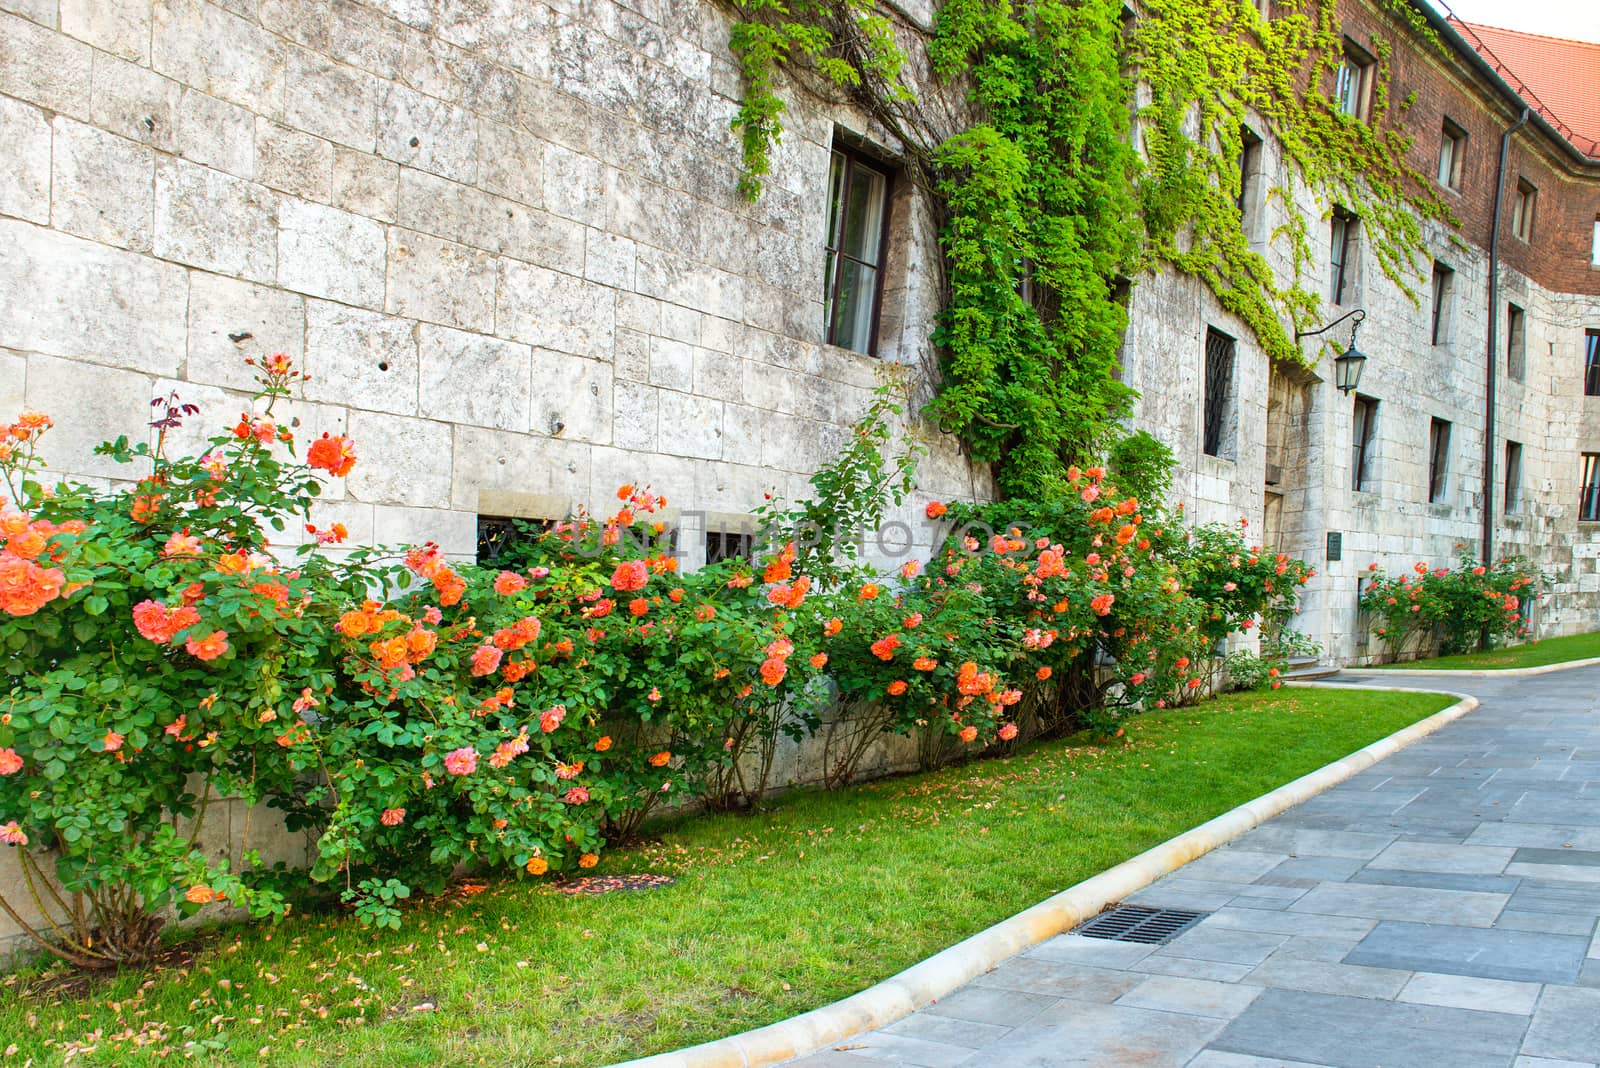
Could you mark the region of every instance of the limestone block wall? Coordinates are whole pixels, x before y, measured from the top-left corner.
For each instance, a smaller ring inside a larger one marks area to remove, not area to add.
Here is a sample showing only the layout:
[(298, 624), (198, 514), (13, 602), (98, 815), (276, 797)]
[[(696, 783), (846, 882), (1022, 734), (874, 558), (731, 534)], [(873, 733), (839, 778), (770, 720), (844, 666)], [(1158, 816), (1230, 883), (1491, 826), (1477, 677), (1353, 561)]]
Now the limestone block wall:
[[(57, 420), (44, 449), (53, 474), (106, 482), (139, 474), (91, 453), (101, 439), (146, 435), (151, 399), (174, 390), (203, 409), (173, 445), (188, 448), (235, 419), (249, 395), (244, 356), (286, 351), (313, 377), (289, 411), (302, 439), (327, 431), (351, 434), (361, 462), (316, 508), (315, 523), (344, 522), (356, 543), (436, 542), (458, 559), (474, 555), (478, 514), (560, 516), (576, 504), (604, 504), (621, 482), (653, 483), (683, 515), (686, 563), (703, 560), (705, 526), (747, 516), (769, 491), (793, 496), (844, 441), (886, 365), (903, 365), (917, 396), (928, 397), (929, 334), (938, 296), (938, 261), (925, 206), (900, 182), (894, 196), (877, 358), (823, 344), (822, 286), (828, 170), (836, 127), (893, 156), (896, 146), (859, 117), (794, 94), (765, 196), (753, 205), (736, 196), (738, 145), (729, 126), (741, 88), (727, 45), (729, 23), (711, 4), (668, 0), (550, 0), (487, 5), (457, 0), (0, 0), (0, 412), (39, 408)], [(932, 540), (925, 501), (991, 492), (951, 438), (907, 422), (930, 445), (917, 496), (898, 513), (917, 552)], [(787, 779), (814, 777), (816, 759), (793, 756)], [(911, 755), (889, 749), (869, 766), (905, 768)], [(869, 537), (868, 554), (890, 562), (905, 539), (880, 547)], [(0, 855), (0, 888), (16, 881), (12, 858)]]

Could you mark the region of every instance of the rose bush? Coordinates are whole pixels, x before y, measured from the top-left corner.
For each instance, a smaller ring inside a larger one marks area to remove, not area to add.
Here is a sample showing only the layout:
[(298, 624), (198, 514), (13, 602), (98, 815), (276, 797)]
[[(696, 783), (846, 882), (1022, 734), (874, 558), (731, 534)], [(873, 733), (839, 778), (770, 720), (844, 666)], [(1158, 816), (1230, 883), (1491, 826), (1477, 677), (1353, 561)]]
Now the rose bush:
[(1359, 604), (1378, 621), (1373, 633), (1384, 642), (1390, 661), (1469, 651), (1486, 638), (1490, 644), (1528, 635), (1529, 628), (1522, 614), (1522, 604), (1538, 580), (1538, 572), (1519, 558), (1505, 557), (1488, 566), (1477, 562), (1464, 553), (1453, 568), (1432, 568), (1419, 560), (1410, 571), (1391, 576), (1373, 563)]
[[(826, 729), (825, 782), (850, 782), (869, 747), (885, 733), (917, 737), (925, 767), (1032, 736), (1088, 727), (1110, 734), (1137, 707), (1193, 699), (1208, 686), (1217, 639), (1286, 608), (1310, 573), (1301, 563), (1247, 548), (1237, 530), (1193, 526), (1117, 489), (1101, 468), (1074, 469), (1059, 500), (982, 506), (929, 504), (927, 517), (954, 523), (930, 555), (880, 577), (859, 559), (851, 524), (876, 522), (911, 490), (916, 450), (886, 462), (886, 419), (899, 408), (882, 392), (839, 459), (812, 478), (813, 500), (763, 508), (769, 527), (753, 554), (681, 575), (656, 491), (624, 485), (609, 515), (579, 513), (518, 547), (500, 568), (449, 561), (436, 546), (339, 549), (345, 530), (310, 524), (322, 477), (344, 477), (358, 461), (358, 444), (324, 433), (297, 459), (293, 434), (273, 414), (300, 377), (284, 356), (266, 360), (257, 402), (198, 457), (168, 457), (169, 434), (196, 411), (173, 396), (158, 402), (152, 442), (102, 447), (133, 472), (121, 488), (37, 484), (35, 447), (50, 420), (30, 412), (7, 427), (0, 462), (16, 505), (0, 514), (0, 636), (11, 682), (0, 722), (0, 841), (18, 848), (35, 911), (50, 917), (36, 937), (79, 965), (112, 964), (149, 957), (165, 915), (225, 902), (260, 918), (286, 912), (286, 893), (333, 886), (365, 921), (389, 925), (413, 887), (434, 891), (463, 868), (539, 875), (594, 867), (606, 844), (628, 839), (661, 803), (689, 797), (719, 808), (759, 803), (781, 739)], [(204, 845), (207, 810), (226, 797), (275, 808), (316, 843), (308, 873), (268, 868), (244, 841), (221, 853)], [(307, 535), (294, 553), (268, 543), (294, 523)]]

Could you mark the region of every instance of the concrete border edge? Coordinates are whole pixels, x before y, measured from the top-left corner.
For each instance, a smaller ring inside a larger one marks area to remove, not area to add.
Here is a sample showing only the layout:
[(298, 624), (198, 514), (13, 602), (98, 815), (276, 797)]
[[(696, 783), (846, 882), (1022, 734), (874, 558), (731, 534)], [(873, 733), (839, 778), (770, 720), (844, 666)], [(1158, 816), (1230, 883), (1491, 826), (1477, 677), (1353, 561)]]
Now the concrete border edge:
[[(1264, 794), (1061, 892), (974, 935), (893, 976), (848, 997), (789, 1019), (698, 1045), (616, 1064), (611, 1068), (757, 1068), (811, 1053), (860, 1033), (892, 1023), (952, 991), (1027, 948), (1069, 930), (1113, 903), (1279, 814), (1349, 778), (1479, 707), (1477, 698), (1444, 690), (1407, 690), (1457, 698), (1450, 706), (1348, 755)], [(1373, 689), (1378, 687), (1312, 683), (1315, 687)]]
[(1401, 677), (1417, 677), (1421, 676), (1437, 678), (1460, 677), (1473, 678), (1519, 677), (1541, 675), (1571, 669), (1600, 665), (1600, 656), (1526, 668), (1479, 669), (1409, 669), (1382, 667), (1358, 668), (1345, 668), (1349, 671), (1367, 673), (1379, 677), (1391, 675)]

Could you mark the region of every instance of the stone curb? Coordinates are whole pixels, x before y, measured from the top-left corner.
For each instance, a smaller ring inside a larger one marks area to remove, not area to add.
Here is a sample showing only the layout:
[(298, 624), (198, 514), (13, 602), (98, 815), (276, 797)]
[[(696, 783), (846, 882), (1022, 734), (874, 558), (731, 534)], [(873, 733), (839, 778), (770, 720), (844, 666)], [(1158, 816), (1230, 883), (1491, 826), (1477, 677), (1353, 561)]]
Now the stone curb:
[(1534, 667), (1493, 669), (1408, 669), (1381, 667), (1343, 669), (1352, 672), (1366, 672), (1379, 677), (1392, 675), (1404, 677), (1409, 676), (1444, 677), (1455, 676), (1472, 678), (1515, 677), (1541, 675), (1569, 669), (1600, 665), (1600, 656)]
[[(756, 1068), (814, 1052), (855, 1035), (887, 1025), (952, 992), (1017, 953), (1064, 932), (1166, 874), (1365, 769), (1477, 708), (1477, 698), (1447, 691), (1431, 691), (1458, 699), (1449, 707), (1217, 817), (1051, 897), (855, 995), (774, 1024), (683, 1049), (619, 1063), (611, 1068)], [(1332, 688), (1369, 689), (1373, 688), (1311, 683)]]

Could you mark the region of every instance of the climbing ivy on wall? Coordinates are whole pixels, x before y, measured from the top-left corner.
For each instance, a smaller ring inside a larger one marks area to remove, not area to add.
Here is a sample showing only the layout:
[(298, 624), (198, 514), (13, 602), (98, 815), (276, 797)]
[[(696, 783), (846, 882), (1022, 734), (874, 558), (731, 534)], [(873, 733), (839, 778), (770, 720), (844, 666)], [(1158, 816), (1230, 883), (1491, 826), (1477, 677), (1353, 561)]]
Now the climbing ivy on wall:
[[(1275, 0), (1270, 21), (1244, 0), (1141, 0), (1138, 17), (1126, 20), (1122, 0), (943, 0), (930, 30), (871, 0), (746, 0), (734, 4), (733, 46), (748, 89), (734, 124), (744, 138), (744, 195), (758, 197), (770, 146), (782, 133), (781, 69), (842, 92), (900, 142), (910, 175), (931, 197), (945, 255), (945, 299), (933, 339), (940, 351), (942, 379), (929, 413), (993, 467), (1002, 494), (1040, 496), (1059, 487), (1068, 464), (1113, 450), (1133, 393), (1117, 379), (1118, 350), (1127, 317), (1115, 297), (1115, 280), (1161, 264), (1202, 279), (1278, 362), (1314, 364), (1292, 338), (1323, 315), (1320, 278), (1310, 277), (1315, 239), (1303, 213), (1292, 209), (1270, 242), (1288, 270), (1284, 280), (1240, 228), (1240, 157), (1246, 125), (1265, 126), (1283, 151), (1282, 180), (1263, 192), (1293, 205), (1306, 193), (1358, 215), (1376, 265), (1409, 295), (1425, 252), (1423, 220), (1455, 221), (1428, 182), (1405, 161), (1411, 143), (1401, 120), (1410, 101), (1390, 101), (1387, 39), (1360, 42), (1376, 57), (1367, 122), (1341, 114), (1328, 96), (1344, 46), (1334, 0)], [(1406, 0), (1378, 0), (1433, 46), (1442, 47)], [(920, 74), (918, 94), (907, 83), (909, 71)]]

